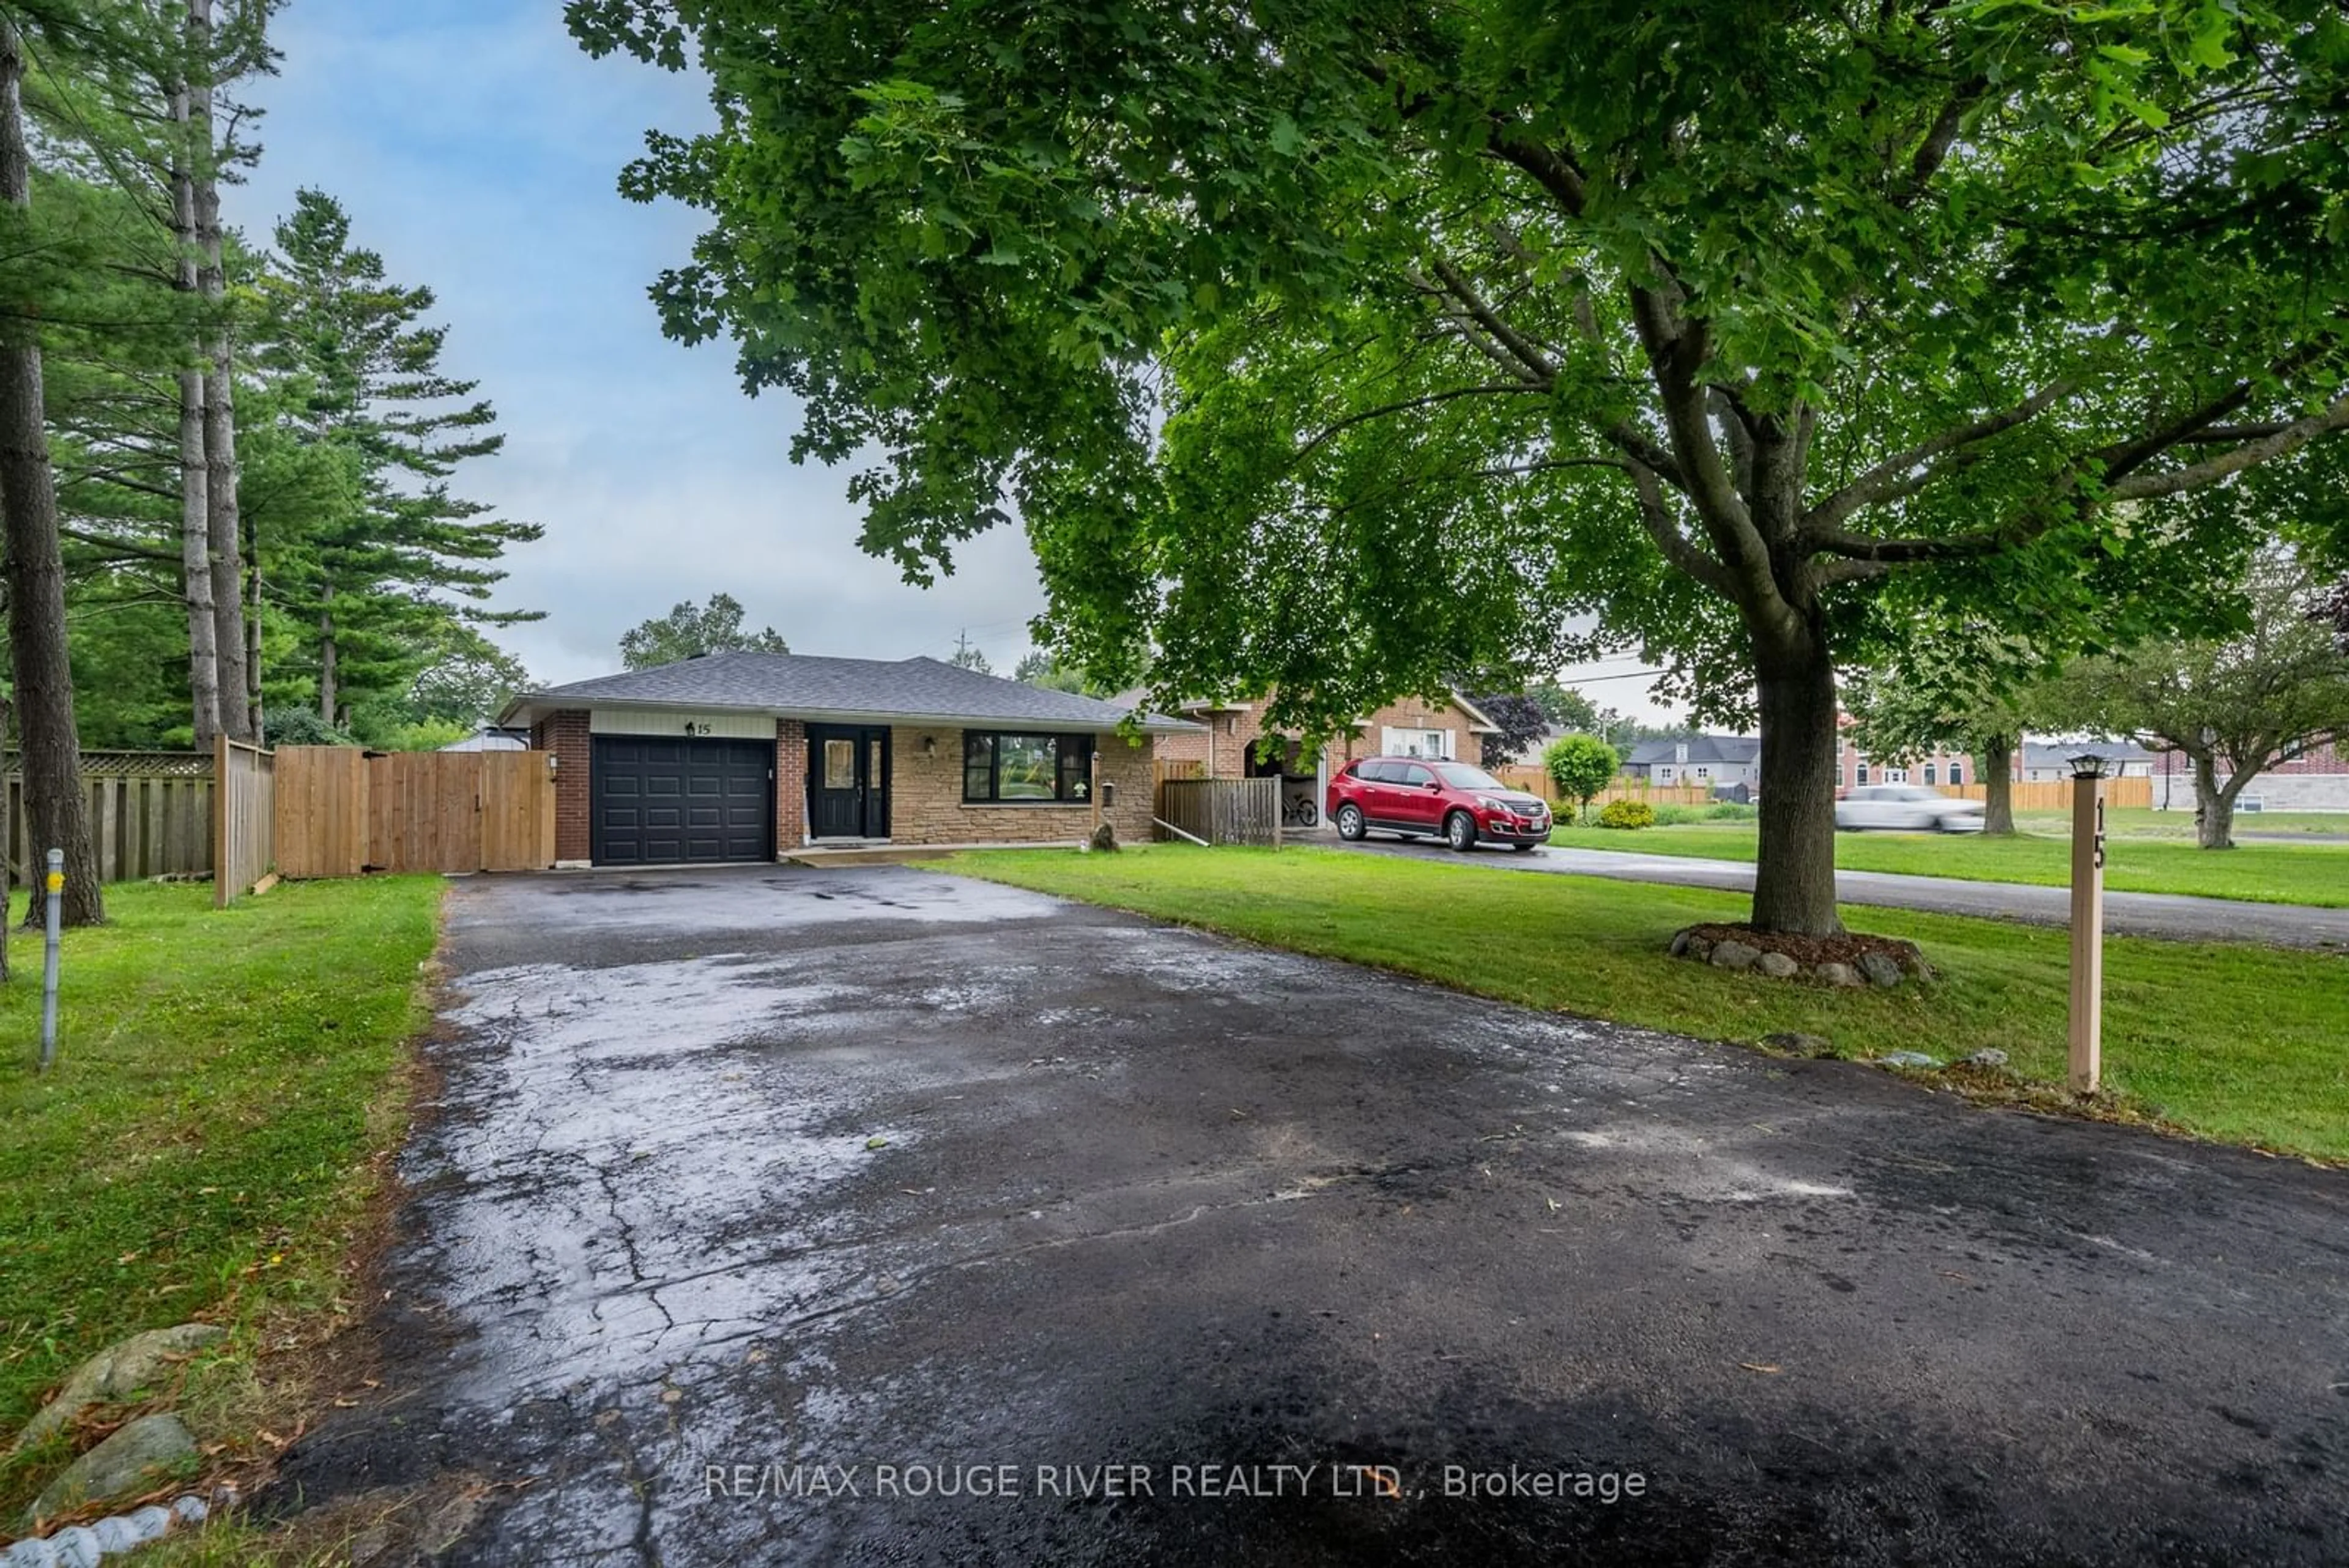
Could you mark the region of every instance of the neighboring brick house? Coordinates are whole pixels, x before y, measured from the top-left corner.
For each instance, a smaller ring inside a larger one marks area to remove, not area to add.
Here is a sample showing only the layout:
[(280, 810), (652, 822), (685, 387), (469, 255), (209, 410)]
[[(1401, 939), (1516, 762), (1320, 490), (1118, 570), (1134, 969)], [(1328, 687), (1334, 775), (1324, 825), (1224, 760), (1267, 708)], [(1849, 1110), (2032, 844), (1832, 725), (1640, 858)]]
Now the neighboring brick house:
[(1871, 758), (1855, 745), (1847, 731), (1839, 738), (1836, 782), (1837, 791), (1874, 784), (1908, 783), (1940, 788), (1981, 784), (1978, 761), (1969, 754), (1941, 749), (1902, 764), (1893, 764)]
[[(1258, 754), (1257, 745), (1266, 734), (1264, 701), (1191, 701), (1179, 704), (1181, 714), (1196, 727), (1189, 732), (1162, 732), (1155, 737), (1154, 754), (1161, 763), (1195, 763), (1206, 777), (1237, 778), (1277, 774), (1286, 779), (1293, 819), (1299, 802), (1318, 805), (1326, 796), (1329, 777), (1353, 759), (1381, 755), (1412, 755), (1476, 761), (1481, 753), (1481, 736), (1497, 730), (1464, 695), (1454, 692), (1442, 702), (1411, 695), (1387, 703), (1361, 719), (1317, 755), (1309, 756), (1291, 734), (1268, 760)], [(1134, 691), (1112, 701), (1131, 709), (1143, 699)]]
[(1134, 715), (1142, 739), (1122, 732), (1130, 710), (1089, 697), (1043, 690), (922, 658), (893, 662), (730, 651), (528, 693), (510, 702), (499, 723), (527, 725), (533, 747), (555, 755), (557, 864), (564, 866), (767, 861), (823, 843), (918, 845), (1077, 842), (1092, 830), (1096, 765), (1105, 817), (1127, 842), (1149, 838), (1154, 801), (1150, 746), (1158, 738), (1193, 735), (1196, 725), (1155, 714)]

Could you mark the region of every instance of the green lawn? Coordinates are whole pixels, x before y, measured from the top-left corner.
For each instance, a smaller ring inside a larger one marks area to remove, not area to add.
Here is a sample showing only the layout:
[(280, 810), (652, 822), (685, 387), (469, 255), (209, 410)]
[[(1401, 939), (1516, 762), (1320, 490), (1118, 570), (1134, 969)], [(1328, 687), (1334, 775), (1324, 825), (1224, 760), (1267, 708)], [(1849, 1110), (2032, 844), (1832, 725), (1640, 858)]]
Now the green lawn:
[[(2285, 834), (2349, 841), (2349, 812), (2273, 813), (2239, 814), (2234, 824), (2237, 834)], [(2110, 807), (2107, 812), (2108, 835), (2192, 840), (2196, 830), (2191, 805), (2186, 808), (2163, 811), (2141, 807)], [(2015, 812), (2017, 825), (2023, 832), (2069, 836), (2070, 814), (2064, 810), (2033, 809)]]
[[(957, 857), (951, 867), (972, 875), (1143, 912), (1288, 949), (1390, 968), (1503, 1000), (1716, 1039), (1753, 1041), (1778, 1030), (1822, 1034), (1847, 1056), (1914, 1048), (1950, 1059), (1989, 1045), (2008, 1051), (2015, 1073), (2060, 1085), (2064, 1068), (2067, 939), (2064, 930), (1873, 909), (1846, 910), (1855, 928), (1916, 940), (1943, 973), (1938, 983), (1888, 992), (1839, 991), (1724, 971), (1663, 957), (1670, 933), (1687, 923), (1744, 919), (1744, 896), (1586, 877), (1523, 875), (1443, 858), (1413, 860), (1300, 847), (1273, 851), (1150, 845), (1112, 856), (1056, 851), (979, 852)], [(2116, 938), (2107, 944), (2105, 1051), (2107, 1084), (2131, 1106), (2209, 1137), (2338, 1159), (2349, 1158), (2349, 1053), (2340, 1036), (2349, 1012), (2349, 958), (2227, 944), (2188, 944)]]
[[(2349, 907), (2349, 841), (2294, 843), (2244, 842), (2229, 851), (2203, 851), (2186, 839), (2137, 836), (2108, 821), (2106, 887), (2114, 890), (2184, 894), (2251, 901)], [(2017, 836), (1887, 833), (1841, 833), (1837, 836), (1837, 866), (1841, 868), (2054, 886), (2067, 885), (2070, 874), (2068, 834), (2033, 821)], [(1755, 825), (1747, 822), (1676, 824), (1633, 831), (1561, 826), (1552, 834), (1551, 843), (1570, 847), (1749, 861), (1755, 857)]]
[[(46, 1076), (35, 1073), (40, 999), (38, 940), (11, 936), (16, 975), (0, 996), (0, 1434), (11, 1433), (74, 1363), (123, 1334), (197, 1317), (234, 1324), (331, 1288), (340, 1224), (364, 1192), (366, 1161), (398, 1136), (394, 1070), (420, 1023), (419, 965), (434, 946), (442, 881), (429, 877), (289, 885), (214, 912), (209, 887), (131, 884), (108, 888), (109, 927), (67, 933), (63, 958), (59, 1065)], [(10, 1518), (67, 1456), (57, 1443), (0, 1465), (0, 1519)]]

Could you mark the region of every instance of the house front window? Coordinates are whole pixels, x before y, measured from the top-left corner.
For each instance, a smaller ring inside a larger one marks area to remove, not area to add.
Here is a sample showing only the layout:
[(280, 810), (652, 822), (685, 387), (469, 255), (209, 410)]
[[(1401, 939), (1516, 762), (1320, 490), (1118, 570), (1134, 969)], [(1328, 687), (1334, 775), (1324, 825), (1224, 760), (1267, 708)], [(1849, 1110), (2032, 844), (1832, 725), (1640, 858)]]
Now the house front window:
[(1863, 761), (1857, 763), (1855, 773), (1857, 785), (1867, 785), (1869, 782), (1869, 768), (1868, 763)]
[(1929, 762), (1924, 764), (1923, 771), (1923, 783), (1928, 785), (1935, 784), (1937, 781), (1937, 767), (1935, 763)]
[(966, 732), (963, 796), (965, 804), (1036, 805), (1081, 803), (1088, 799), (1094, 739), (1092, 735)]
[(1948, 765), (1947, 783), (1953, 787), (1962, 785), (1962, 763), (1957, 759), (1951, 759)]

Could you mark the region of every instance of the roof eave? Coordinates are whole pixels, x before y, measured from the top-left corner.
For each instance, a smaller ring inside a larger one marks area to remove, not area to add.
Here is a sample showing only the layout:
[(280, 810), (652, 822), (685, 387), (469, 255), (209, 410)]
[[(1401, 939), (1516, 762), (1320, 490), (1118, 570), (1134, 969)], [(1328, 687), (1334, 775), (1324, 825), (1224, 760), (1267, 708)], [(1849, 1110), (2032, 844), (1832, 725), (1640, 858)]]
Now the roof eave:
[[(730, 712), (824, 723), (859, 723), (981, 727), (1001, 730), (1025, 725), (1051, 730), (1081, 729), (1102, 733), (1124, 728), (1123, 717), (1097, 721), (1083, 718), (877, 710), (840, 709), (657, 698), (603, 697), (569, 695), (557, 691), (525, 694), (512, 699), (499, 715), (499, 724), (510, 723), (517, 714), (537, 715), (539, 711), (585, 711), (600, 706), (686, 712)], [(1174, 734), (1204, 732), (1204, 726), (1162, 715), (1143, 715), (1133, 727), (1144, 734)]]

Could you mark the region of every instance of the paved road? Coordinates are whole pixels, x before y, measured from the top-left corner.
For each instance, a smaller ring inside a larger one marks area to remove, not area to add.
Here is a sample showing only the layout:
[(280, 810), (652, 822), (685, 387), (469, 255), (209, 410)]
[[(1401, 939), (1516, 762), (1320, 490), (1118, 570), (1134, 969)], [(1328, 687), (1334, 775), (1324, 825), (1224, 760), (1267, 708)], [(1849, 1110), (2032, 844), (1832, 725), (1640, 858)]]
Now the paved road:
[[(2340, 1564), (2349, 1550), (2349, 1176), (2104, 1126), (1973, 1109), (1853, 1064), (1797, 1062), (1525, 1010), (915, 867), (463, 879), (453, 891), (439, 1087), (403, 1165), (410, 1189), (378, 1315), (384, 1387), (296, 1443), (274, 1501), (330, 1501), (460, 1472), (493, 1485), (444, 1561), (461, 1563), (1737, 1564)], [(1447, 1496), (1447, 1475), (1511, 1478), (1517, 1496)]]
[[(2349, 948), (2349, 909), (2107, 890), (2106, 928), (2112, 932), (2182, 940), (2243, 940), (2272, 945), (2327, 949)], [(1861, 871), (1838, 871), (1837, 894), (1844, 902), (2011, 919), (2061, 926), (2069, 924), (2068, 888)], [(1489, 846), (1474, 852), (1475, 863), (1516, 870), (1571, 874), (1745, 891), (1752, 888), (1754, 868), (1749, 862), (1548, 846), (1521, 853)], [(1356, 852), (1446, 858), (1454, 853), (1439, 842), (1374, 837), (1350, 846), (1330, 835), (1318, 840), (1327, 846)]]

